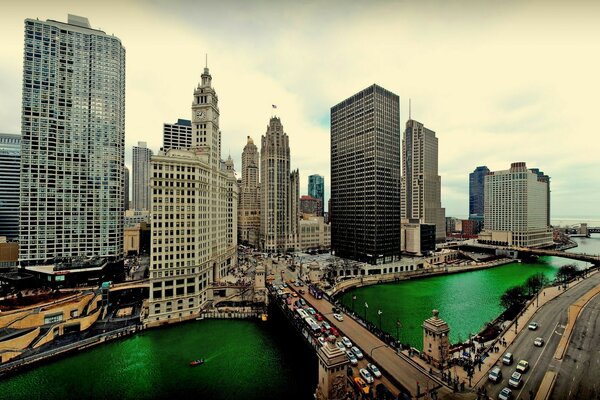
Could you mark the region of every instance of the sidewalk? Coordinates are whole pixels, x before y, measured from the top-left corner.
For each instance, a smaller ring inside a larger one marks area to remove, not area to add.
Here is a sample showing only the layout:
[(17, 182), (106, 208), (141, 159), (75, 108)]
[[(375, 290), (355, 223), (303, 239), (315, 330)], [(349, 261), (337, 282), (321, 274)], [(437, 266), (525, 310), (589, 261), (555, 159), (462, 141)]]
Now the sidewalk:
[[(500, 347), (498, 352), (488, 351), (488, 355), (483, 362), (480, 369), (476, 366), (471, 382), (471, 387), (474, 388), (482, 383), (486, 381), (489, 370), (498, 363), (504, 353), (506, 348), (511, 345), (520, 332), (528, 326), (529, 322), (540, 307), (562, 294), (565, 290), (559, 289), (559, 286), (554, 286), (543, 289), (540, 293), (537, 305), (535, 297), (527, 303), (526, 308), (519, 314), (517, 327), (517, 331), (515, 334), (514, 321), (510, 322), (496, 339), (485, 343), (484, 347), (491, 350), (495, 346)], [(449, 368), (453, 379), (458, 376), (459, 387), (462, 382), (465, 382), (465, 391), (469, 386), (469, 380), (466, 371), (461, 367), (456, 365)], [(417, 356), (413, 356), (409, 358), (421, 367), (426, 371), (430, 371), (431, 367), (426, 361)], [(569, 284), (568, 290), (584, 280), (578, 280)], [(436, 377), (440, 377), (439, 369), (433, 368), (433, 373)], [(588, 275), (588, 277), (598, 272), (595, 270)], [(401, 352), (408, 357), (408, 351)], [(502, 345), (504, 339), (506, 342), (506, 346)]]

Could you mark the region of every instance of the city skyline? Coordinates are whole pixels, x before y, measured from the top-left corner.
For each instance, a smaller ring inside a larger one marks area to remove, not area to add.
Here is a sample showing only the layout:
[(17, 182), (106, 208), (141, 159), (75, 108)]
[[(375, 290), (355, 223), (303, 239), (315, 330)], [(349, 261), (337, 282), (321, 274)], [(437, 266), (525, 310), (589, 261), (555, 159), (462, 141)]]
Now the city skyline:
[[(209, 67), (220, 75), (221, 111), (230, 116), (223, 124), (223, 158), (230, 153), (240, 176), (240, 153), (247, 135), (256, 137), (263, 133), (264, 121), (275, 112), (286, 122), (293, 162), (291, 168), (300, 170), (300, 194), (307, 194), (307, 177), (312, 174), (323, 175), (329, 183), (329, 106), (374, 82), (402, 95), (400, 120), (402, 125), (408, 118), (408, 98), (412, 98), (413, 118), (424, 121), (438, 132), (441, 149), (439, 171), (442, 178), (442, 204), (449, 216), (468, 217), (468, 174), (480, 164), (497, 171), (515, 160), (541, 166), (552, 178), (552, 219), (575, 217), (600, 218), (594, 199), (600, 194), (600, 178), (592, 173), (598, 166), (594, 153), (594, 105), (590, 96), (599, 86), (593, 72), (600, 66), (597, 51), (600, 28), (592, 24), (595, 5), (584, 3), (586, 8), (536, 2), (486, 5), (468, 2), (442, 8), (440, 3), (416, 6), (380, 2), (368, 7), (359, 3), (247, 4), (228, 2), (191, 7), (189, 2), (143, 4), (134, 2), (121, 5), (117, 15), (107, 7), (66, 2), (50, 5), (39, 2), (6, 6), (6, 22), (0, 29), (5, 40), (0, 81), (0, 132), (20, 133), (20, 89), (23, 43), (23, 22), (25, 18), (65, 20), (67, 13), (86, 16), (94, 27), (118, 35), (127, 51), (126, 165), (131, 169), (130, 149), (137, 141), (146, 141), (155, 152), (161, 145), (163, 124), (178, 118), (190, 119), (188, 94), (192, 84), (199, 81), (207, 52)], [(173, 64), (167, 56), (185, 52), (188, 62)], [(203, 13), (213, 16), (199, 24), (193, 22)], [(330, 186), (326, 186), (325, 204), (330, 196)], [(307, 79), (311, 84), (310, 96), (306, 95)], [(313, 31), (312, 25), (322, 25), (322, 31)], [(259, 97), (252, 88), (261, 87)]]

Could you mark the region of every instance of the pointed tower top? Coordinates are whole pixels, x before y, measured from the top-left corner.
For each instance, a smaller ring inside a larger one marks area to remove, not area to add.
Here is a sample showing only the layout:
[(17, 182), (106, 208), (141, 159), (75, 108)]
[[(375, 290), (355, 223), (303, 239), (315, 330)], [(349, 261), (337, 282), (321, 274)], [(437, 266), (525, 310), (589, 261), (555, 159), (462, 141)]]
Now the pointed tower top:
[(409, 120), (412, 119), (411, 116), (411, 100), (409, 97)]

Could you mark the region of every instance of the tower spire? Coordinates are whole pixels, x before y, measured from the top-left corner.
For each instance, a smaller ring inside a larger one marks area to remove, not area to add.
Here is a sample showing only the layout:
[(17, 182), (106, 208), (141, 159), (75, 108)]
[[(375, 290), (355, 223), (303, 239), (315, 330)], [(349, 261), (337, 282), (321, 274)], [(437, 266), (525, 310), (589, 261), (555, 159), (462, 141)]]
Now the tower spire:
[(205, 68), (208, 68), (207, 63), (207, 53), (205, 53)]
[(409, 121), (411, 118), (411, 100), (409, 97)]

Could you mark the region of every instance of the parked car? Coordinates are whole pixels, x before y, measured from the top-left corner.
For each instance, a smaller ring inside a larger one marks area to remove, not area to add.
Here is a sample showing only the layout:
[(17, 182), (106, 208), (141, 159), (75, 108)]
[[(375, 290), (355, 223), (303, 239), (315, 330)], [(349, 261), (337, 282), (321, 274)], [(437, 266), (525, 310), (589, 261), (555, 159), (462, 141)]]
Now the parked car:
[(506, 387), (502, 389), (498, 396), (499, 399), (502, 400), (510, 400), (513, 398), (512, 395), (512, 390), (507, 387)]
[(507, 365), (511, 365), (513, 362), (513, 357), (512, 353), (508, 352), (507, 354), (506, 352), (502, 359), (503, 364)]
[(499, 367), (495, 367), (489, 372), (488, 377), (488, 379), (491, 381), (496, 383), (501, 380), (502, 376), (502, 373), (500, 368)]
[(532, 322), (528, 325), (528, 329), (531, 330), (537, 330), (537, 329), (539, 325), (537, 322)]
[(509, 385), (515, 388), (518, 388), (521, 384), (522, 378), (522, 374), (518, 372), (514, 372), (509, 380)]
[(356, 365), (358, 364), (358, 360), (354, 354), (354, 353), (348, 350), (347, 349), (346, 353), (349, 360), (352, 365)]
[(362, 378), (356, 377), (354, 379), (355, 386), (359, 389), (358, 390), (365, 394), (369, 394), (369, 390), (370, 388), (365, 382)]
[(347, 348), (351, 348), (352, 346), (352, 342), (345, 336), (342, 337), (342, 342)]
[(537, 337), (534, 341), (534, 345), (538, 347), (542, 347), (544, 344), (544, 339), (541, 337)]
[(520, 360), (516, 368), (517, 371), (522, 373), (526, 372), (529, 368), (529, 363), (525, 360)]
[(331, 327), (330, 330), (330, 334), (336, 337), (340, 336), (338, 331), (335, 327)]
[(345, 352), (346, 348), (345, 346), (341, 341), (337, 341), (336, 344), (336, 346), (342, 350), (344, 350)]
[(341, 321), (339, 322), (343, 321), (343, 317), (342, 315), (338, 313), (334, 313), (333, 316), (336, 320)]
[(321, 325), (324, 330), (327, 331), (331, 329), (331, 327), (328, 322), (324, 321)]
[(326, 341), (324, 337), (320, 336), (318, 337), (318, 341), (319, 341), (321, 346), (325, 344)]
[(381, 378), (382, 375), (380, 371), (376, 365), (371, 363), (368, 363), (367, 366), (368, 370), (373, 374), (375, 378)]
[(301, 288), (298, 292), (302, 295), (306, 294), (304, 293), (306, 292), (302, 289)]
[(361, 368), (359, 371), (360, 376), (362, 377), (365, 382), (369, 384), (374, 382), (374, 379), (370, 372), (366, 369), (365, 368)]
[(323, 321), (323, 317), (319, 314), (317, 314), (319, 313), (315, 314), (315, 318), (320, 322)]
[(362, 353), (358, 347), (354, 346), (351, 349), (354, 354), (355, 354), (358, 359), (363, 359), (364, 357), (363, 353)]

